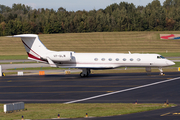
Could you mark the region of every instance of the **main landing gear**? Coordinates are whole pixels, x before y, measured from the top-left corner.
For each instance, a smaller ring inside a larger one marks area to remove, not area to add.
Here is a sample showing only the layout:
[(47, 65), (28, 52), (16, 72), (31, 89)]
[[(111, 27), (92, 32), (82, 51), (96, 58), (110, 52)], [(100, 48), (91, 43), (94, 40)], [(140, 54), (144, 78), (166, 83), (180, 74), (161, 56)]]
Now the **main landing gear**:
[(82, 72), (80, 73), (80, 77), (86, 77), (91, 73), (90, 69), (82, 69)]

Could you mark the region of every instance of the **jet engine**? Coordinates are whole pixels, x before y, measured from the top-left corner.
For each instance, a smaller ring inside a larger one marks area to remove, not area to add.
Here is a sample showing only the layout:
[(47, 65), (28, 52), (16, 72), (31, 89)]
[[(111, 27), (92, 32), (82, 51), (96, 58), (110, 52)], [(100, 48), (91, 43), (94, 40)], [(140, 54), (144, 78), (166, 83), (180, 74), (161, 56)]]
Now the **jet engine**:
[(71, 61), (72, 59), (72, 53), (73, 53), (75, 52), (67, 51), (61, 51), (59, 52), (52, 52), (47, 54), (45, 58), (48, 58), (52, 60), (53, 61), (63, 62), (64, 61)]

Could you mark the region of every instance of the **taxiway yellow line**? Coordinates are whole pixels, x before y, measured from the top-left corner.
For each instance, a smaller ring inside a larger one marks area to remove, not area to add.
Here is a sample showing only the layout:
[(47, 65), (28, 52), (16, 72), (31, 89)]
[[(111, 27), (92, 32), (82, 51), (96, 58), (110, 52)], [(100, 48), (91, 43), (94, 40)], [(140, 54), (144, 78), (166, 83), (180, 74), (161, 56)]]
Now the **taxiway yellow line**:
[(160, 116), (165, 116), (169, 114), (170, 114), (170, 112), (168, 113), (163, 114)]

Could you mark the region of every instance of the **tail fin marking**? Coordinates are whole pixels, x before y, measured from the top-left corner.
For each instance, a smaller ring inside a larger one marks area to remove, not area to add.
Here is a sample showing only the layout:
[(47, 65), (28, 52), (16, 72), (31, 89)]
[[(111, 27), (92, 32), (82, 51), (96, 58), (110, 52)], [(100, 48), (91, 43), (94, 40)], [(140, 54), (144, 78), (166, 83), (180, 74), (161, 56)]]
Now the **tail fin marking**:
[[(22, 41), (27, 52), (29, 58), (32, 59), (40, 61), (44, 61), (40, 59), (42, 57), (35, 52), (22, 40)], [(29, 52), (28, 53), (28, 51), (29, 51)]]

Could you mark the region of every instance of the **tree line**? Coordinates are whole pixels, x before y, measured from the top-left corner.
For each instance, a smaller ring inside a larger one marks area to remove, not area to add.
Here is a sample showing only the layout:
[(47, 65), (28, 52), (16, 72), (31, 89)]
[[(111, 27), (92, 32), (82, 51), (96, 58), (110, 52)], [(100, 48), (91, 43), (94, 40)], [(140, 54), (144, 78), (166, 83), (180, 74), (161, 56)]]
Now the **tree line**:
[(180, 30), (180, 0), (166, 0), (162, 6), (159, 0), (154, 0), (146, 6), (138, 6), (136, 7), (133, 3), (121, 2), (118, 4), (115, 3), (108, 6), (104, 9), (85, 11), (86, 10), (80, 11), (66, 11), (66, 8), (60, 7), (57, 11), (53, 9), (46, 9), (42, 8), (38, 9), (31, 9), (33, 7), (22, 4), (13, 4), (11, 8), (4, 5), (0, 5), (0, 36), (20, 34), (37, 34), (44, 33), (42, 34), (61, 33), (71, 33), (94, 32), (102, 32), (125, 31), (168, 31), (173, 30), (171, 31), (176, 31)]

